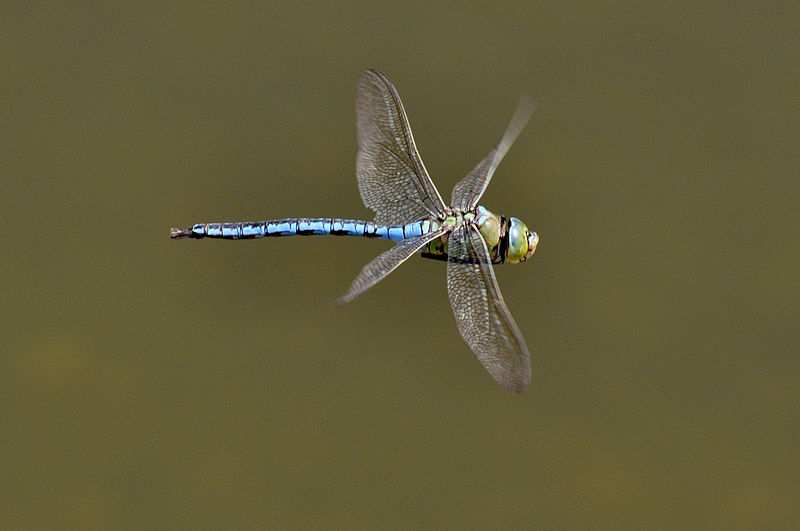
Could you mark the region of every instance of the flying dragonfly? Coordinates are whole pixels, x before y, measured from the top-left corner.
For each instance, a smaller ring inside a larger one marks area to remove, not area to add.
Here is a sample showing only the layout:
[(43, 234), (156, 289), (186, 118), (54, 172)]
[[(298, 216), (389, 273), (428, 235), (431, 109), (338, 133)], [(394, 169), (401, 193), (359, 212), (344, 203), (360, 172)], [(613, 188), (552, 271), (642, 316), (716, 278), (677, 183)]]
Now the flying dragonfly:
[(199, 223), (184, 229), (171, 229), (170, 238), (217, 238), (234, 240), (297, 235), (335, 235), (387, 239), (395, 242), (394, 246), (365, 265), (340, 301), (349, 302), (382, 280), (417, 252), (423, 257), (446, 262), (447, 292), (460, 335), (494, 379), (510, 392), (521, 392), (531, 382), (530, 354), (523, 336), (503, 299), (493, 268), (494, 264), (525, 262), (533, 255), (539, 242), (538, 235), (517, 218), (498, 215), (478, 204), (498, 166), (529, 119), (534, 107), (529, 100), (522, 99), (498, 145), (466, 176), (453, 188), (450, 205), (446, 204), (432, 181), (416, 147), (408, 119), (396, 87), (384, 73), (369, 69), (360, 76), (357, 91), (357, 182), (364, 204), (375, 213), (373, 221), (336, 218), (289, 218), (250, 222)]

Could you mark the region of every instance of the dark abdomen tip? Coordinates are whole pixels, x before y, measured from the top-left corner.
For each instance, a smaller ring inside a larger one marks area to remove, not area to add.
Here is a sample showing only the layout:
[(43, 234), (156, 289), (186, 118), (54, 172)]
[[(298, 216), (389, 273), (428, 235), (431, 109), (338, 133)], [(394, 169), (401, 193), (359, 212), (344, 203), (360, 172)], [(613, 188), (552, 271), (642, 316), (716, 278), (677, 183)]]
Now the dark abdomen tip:
[(170, 239), (176, 239), (189, 238), (194, 235), (191, 229), (170, 228)]

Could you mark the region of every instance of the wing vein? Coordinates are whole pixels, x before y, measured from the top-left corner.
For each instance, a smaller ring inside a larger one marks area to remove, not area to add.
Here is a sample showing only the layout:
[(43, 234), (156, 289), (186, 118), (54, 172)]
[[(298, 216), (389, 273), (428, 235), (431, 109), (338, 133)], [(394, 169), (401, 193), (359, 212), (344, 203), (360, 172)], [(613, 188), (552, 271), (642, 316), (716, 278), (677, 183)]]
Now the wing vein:
[(487, 247), (476, 225), (465, 222), (454, 229), (448, 238), (448, 254), (447, 275), (448, 295), (460, 334), (479, 360), (496, 381), (510, 391), (521, 392), (530, 383), (530, 355), (523, 336), (506, 305), (496, 279)]

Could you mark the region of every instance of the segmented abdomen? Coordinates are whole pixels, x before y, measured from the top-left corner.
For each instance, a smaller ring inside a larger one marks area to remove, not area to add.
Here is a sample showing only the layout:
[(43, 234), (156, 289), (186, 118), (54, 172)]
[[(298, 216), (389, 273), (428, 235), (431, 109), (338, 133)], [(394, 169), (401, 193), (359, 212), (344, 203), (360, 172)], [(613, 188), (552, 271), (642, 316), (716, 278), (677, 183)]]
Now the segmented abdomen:
[(336, 218), (288, 218), (255, 222), (240, 222), (196, 224), (191, 227), (191, 238), (249, 239), (258, 238), (303, 235), (329, 235), (370, 237), (398, 241), (428, 233), (431, 229), (431, 222), (427, 220), (419, 221), (403, 225), (390, 226), (378, 225), (368, 221)]

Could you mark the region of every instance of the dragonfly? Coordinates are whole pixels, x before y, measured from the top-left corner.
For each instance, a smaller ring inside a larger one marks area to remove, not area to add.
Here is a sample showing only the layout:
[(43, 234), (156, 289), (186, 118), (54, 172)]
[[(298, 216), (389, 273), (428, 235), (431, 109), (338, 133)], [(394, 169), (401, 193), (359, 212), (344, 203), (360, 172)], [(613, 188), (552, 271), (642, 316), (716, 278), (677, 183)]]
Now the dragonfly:
[(171, 229), (170, 238), (216, 238), (232, 240), (303, 235), (338, 235), (392, 240), (396, 244), (364, 266), (339, 302), (349, 302), (377, 284), (414, 255), (445, 262), (448, 298), (460, 335), (488, 372), (498, 383), (511, 392), (521, 392), (529, 385), (531, 377), (530, 354), (523, 335), (504, 301), (493, 269), (494, 265), (524, 263), (533, 255), (540, 237), (518, 218), (499, 215), (478, 204), (499, 165), (531, 116), (534, 106), (526, 97), (520, 101), (499, 143), (486, 157), (453, 188), (449, 205), (445, 203), (429, 175), (416, 146), (408, 118), (397, 89), (385, 73), (370, 69), (363, 73), (358, 82), (356, 103), (357, 125), (357, 183), (363, 203), (374, 212), (374, 220), (334, 218), (288, 218), (249, 222), (198, 223), (183, 229)]

